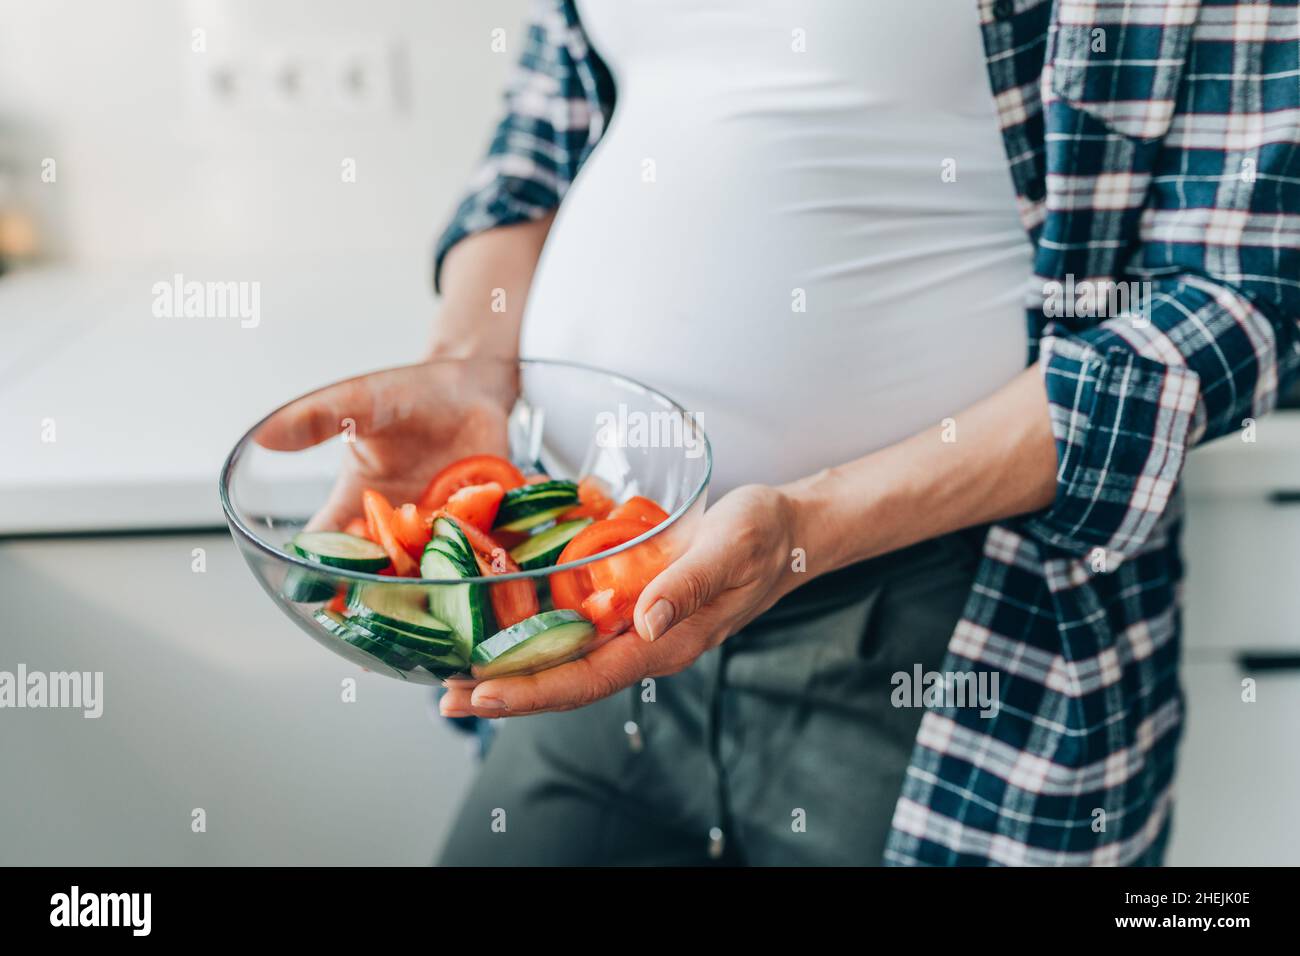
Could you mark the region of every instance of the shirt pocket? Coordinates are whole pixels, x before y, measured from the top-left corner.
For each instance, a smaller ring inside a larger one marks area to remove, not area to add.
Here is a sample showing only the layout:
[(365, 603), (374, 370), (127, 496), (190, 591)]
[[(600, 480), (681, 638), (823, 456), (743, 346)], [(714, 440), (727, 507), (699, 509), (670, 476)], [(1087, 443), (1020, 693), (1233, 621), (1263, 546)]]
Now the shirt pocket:
[(1158, 140), (1168, 132), (1175, 112), (1189, 44), (1197, 16), (1199, 0), (1167, 0), (1163, 3), (1129, 5), (1097, 3), (1093, 0), (1060, 0), (1056, 20), (1049, 32), (1047, 54), (1048, 84), (1052, 97), (1100, 122), (1109, 130), (1137, 140)]

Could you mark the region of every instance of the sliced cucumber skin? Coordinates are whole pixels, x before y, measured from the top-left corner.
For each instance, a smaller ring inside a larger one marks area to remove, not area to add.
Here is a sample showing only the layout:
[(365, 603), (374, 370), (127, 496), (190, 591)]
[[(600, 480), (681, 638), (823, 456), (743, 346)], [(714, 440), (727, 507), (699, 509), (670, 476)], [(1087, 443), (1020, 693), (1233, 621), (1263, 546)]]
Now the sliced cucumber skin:
[[(447, 624), (455, 635), (461, 657), (467, 661), (475, 645), (490, 632), (490, 610), (485, 585), (467, 582), (462, 584), (427, 585), (429, 614)], [(472, 571), (458, 558), (448, 553), (435, 537), (426, 548), (421, 563), (421, 575), (427, 578), (441, 579), (476, 576), (477, 568)]]
[(455, 558), (465, 569), (469, 577), (479, 576), (478, 564), (471, 544), (457, 523), (447, 518), (437, 518), (432, 528), (434, 533), (429, 545), (439, 549)]
[(404, 647), (435, 657), (454, 657), (459, 655), (459, 645), (453, 633), (448, 630), (445, 637), (439, 638), (407, 630), (398, 624), (380, 619), (357, 617), (360, 625), (378, 637)]
[(507, 491), (500, 506), (495, 520), (494, 527), (512, 531), (525, 530), (551, 519), (578, 504), (577, 484), (570, 481), (550, 481), (531, 485), (526, 485)]
[(567, 544), (581, 531), (593, 522), (589, 517), (563, 523), (539, 533), (512, 549), (510, 555), (523, 571), (547, 567), (554, 565)]
[[(381, 547), (361, 538), (341, 532), (301, 532), (290, 541), (288, 550), (307, 560), (330, 567), (370, 573), (381, 571), (391, 563)], [(341, 555), (322, 550), (329, 542), (342, 542), (342, 539), (351, 539), (349, 546), (360, 552), (380, 552), (370, 557), (358, 557)]]
[(410, 652), (377, 634), (354, 618), (343, 617), (332, 611), (321, 609), (313, 616), (328, 632), (356, 648), (374, 657), (383, 663), (402, 671), (409, 671), (422, 664), (419, 653)]
[(348, 605), (358, 614), (368, 620), (373, 620), (404, 631), (446, 641), (451, 640), (454, 630), (448, 625), (427, 612), (427, 590), (409, 585), (359, 584), (352, 587), (348, 596)]
[(494, 530), (504, 530), (514, 532), (528, 531), (554, 520), (570, 510), (575, 505), (565, 504), (556, 508), (538, 512), (502, 525), (497, 525)]
[(481, 679), (534, 672), (578, 657), (596, 637), (596, 628), (581, 615), (571, 610), (551, 610), (535, 615), (495, 634), (474, 648), (471, 660), (473, 676)]
[[(456, 542), (448, 538), (434, 537), (426, 548), (426, 552), (431, 548), (447, 556), (461, 573), (459, 577), (471, 577), (478, 576), (478, 568), (477, 561), (470, 555)], [(425, 576), (422, 569), (421, 574)]]

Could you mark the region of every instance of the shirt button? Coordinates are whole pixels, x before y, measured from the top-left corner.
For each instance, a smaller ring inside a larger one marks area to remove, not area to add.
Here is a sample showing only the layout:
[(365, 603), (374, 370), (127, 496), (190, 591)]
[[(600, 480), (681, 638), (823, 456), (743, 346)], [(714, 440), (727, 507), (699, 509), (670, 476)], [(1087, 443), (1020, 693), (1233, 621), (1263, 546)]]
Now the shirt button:
[(995, 19), (1000, 20), (1009, 19), (1014, 13), (1014, 0), (995, 0), (992, 8), (992, 12)]
[(722, 857), (725, 846), (725, 836), (722, 830), (715, 826), (710, 829), (709, 833), (708, 854), (711, 859), (718, 859)]

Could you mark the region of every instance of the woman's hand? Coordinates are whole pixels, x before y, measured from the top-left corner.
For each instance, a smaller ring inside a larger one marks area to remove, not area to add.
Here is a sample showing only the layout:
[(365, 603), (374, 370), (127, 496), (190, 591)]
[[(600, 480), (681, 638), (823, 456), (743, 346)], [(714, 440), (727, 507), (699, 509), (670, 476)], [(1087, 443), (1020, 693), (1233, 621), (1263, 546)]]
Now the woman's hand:
[[(675, 673), (744, 626), (794, 588), (815, 576), (962, 528), (1040, 509), (1051, 503), (1056, 487), (1056, 453), (1041, 370), (1031, 366), (1001, 389), (960, 413), (961, 442), (947, 440), (941, 424), (845, 465), (827, 469), (779, 488), (747, 486), (728, 494), (707, 512), (691, 549), (647, 586), (634, 612), (637, 632), (621, 635), (580, 660), (530, 676), (488, 680), (474, 688), (458, 685), (442, 699), (444, 714), (495, 717), (574, 708), (604, 697), (644, 677)], [(790, 563), (795, 546), (806, 556), (806, 571), (795, 574)]]
[(346, 381), (299, 400), (272, 415), (255, 436), (259, 444), (275, 450), (299, 450), (330, 439), (347, 440), (345, 460), (328, 500), (307, 525), (309, 529), (335, 529), (360, 514), (362, 489), (375, 488), (396, 504), (415, 500), (433, 475), (446, 465), (469, 454), (507, 454), (507, 417), (517, 394), (517, 366), (511, 361), (484, 360), (467, 362), (433, 362)]
[(793, 500), (775, 488), (754, 485), (732, 491), (706, 512), (696, 537), (686, 553), (653, 580), (640, 597), (635, 612), (635, 630), (616, 637), (583, 658), (533, 675), (490, 679), (472, 688), (452, 681), (440, 704), (443, 715), (492, 717), (513, 716), (581, 707), (643, 679), (677, 673), (750, 622), (805, 579), (791, 571), (790, 560), (797, 533), (798, 518)]

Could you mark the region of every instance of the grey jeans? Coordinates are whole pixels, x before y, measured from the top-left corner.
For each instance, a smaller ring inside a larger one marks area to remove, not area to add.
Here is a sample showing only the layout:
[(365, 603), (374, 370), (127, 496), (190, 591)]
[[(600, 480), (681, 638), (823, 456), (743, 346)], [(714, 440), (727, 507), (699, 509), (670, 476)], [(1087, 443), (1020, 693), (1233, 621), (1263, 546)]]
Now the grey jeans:
[(893, 674), (939, 668), (972, 584), (982, 532), (946, 536), (819, 578), (800, 588), (682, 673), (649, 681), (578, 711), (501, 720), (499, 733), (452, 827), (440, 865), (875, 865), (879, 862), (923, 710), (891, 705)]

